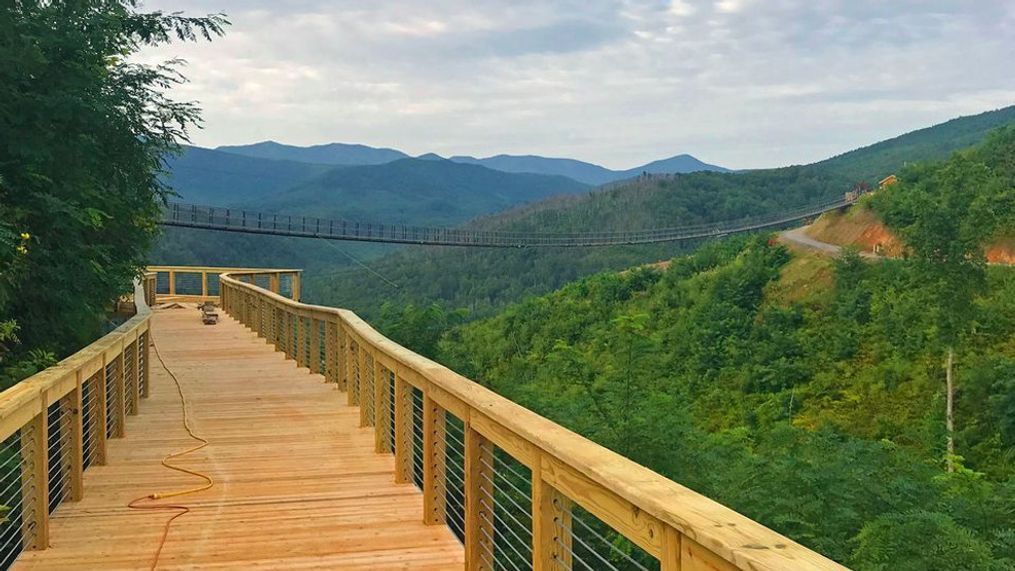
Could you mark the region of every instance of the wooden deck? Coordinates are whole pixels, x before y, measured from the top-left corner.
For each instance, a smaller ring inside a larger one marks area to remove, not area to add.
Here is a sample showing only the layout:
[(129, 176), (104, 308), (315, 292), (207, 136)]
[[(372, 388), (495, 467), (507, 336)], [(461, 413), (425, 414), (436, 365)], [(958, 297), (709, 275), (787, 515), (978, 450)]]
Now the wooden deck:
[[(375, 453), (372, 428), (359, 428), (359, 409), (346, 405), (346, 396), (319, 376), (299, 368), (228, 316), (215, 326), (203, 326), (197, 309), (159, 310), (153, 318), (153, 336), (165, 361), (179, 377), (190, 402), (193, 429), (211, 442), (209, 447), (180, 459), (180, 465), (210, 474), (217, 484), (209, 491), (163, 501), (187, 505), (192, 511), (173, 522), (158, 569), (231, 567), (277, 569), (462, 569), (464, 548), (444, 525), (422, 525), (422, 497), (414, 486), (394, 484), (394, 457)], [(151, 352), (151, 396), (141, 403), (141, 415), (128, 418), (126, 439), (110, 439), (108, 466), (94, 466), (85, 471), (85, 498), (79, 502), (64, 502), (52, 516), (50, 549), (21, 554), (15, 569), (149, 569), (169, 511), (132, 511), (125, 506), (136, 497), (198, 485), (200, 479), (170, 471), (159, 464), (164, 455), (195, 445), (182, 427), (181, 404), (174, 383)]]

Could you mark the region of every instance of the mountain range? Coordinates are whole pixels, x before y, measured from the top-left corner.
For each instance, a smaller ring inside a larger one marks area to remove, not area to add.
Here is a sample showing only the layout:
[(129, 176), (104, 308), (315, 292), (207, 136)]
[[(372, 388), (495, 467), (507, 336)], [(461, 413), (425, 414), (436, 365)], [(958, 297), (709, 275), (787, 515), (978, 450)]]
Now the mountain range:
[[(655, 161), (626, 170), (613, 170), (595, 164), (568, 158), (553, 158), (534, 155), (499, 155), (483, 158), (462, 155), (446, 158), (434, 153), (427, 153), (416, 158), (427, 160), (447, 160), (452, 162), (477, 165), (504, 172), (555, 175), (565, 176), (586, 184), (598, 185), (634, 177), (644, 173), (681, 173), (701, 171), (728, 172), (726, 168), (706, 163), (688, 154), (683, 154)], [(378, 165), (412, 157), (404, 152), (389, 148), (378, 148), (357, 144), (333, 143), (303, 147), (283, 144), (271, 140), (248, 145), (220, 146), (214, 150), (237, 155), (267, 159), (294, 161), (335, 166)]]

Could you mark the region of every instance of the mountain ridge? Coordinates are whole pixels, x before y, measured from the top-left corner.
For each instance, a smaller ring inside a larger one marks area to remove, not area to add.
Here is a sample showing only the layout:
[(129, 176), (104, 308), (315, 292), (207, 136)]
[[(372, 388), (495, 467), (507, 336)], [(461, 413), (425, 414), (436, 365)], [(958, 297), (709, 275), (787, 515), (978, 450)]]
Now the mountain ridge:
[(288, 145), (269, 140), (247, 145), (218, 146), (212, 150), (236, 155), (338, 166), (355, 166), (384, 164), (408, 158), (428, 160), (444, 160), (464, 164), (473, 164), (504, 172), (566, 176), (584, 184), (600, 185), (635, 177), (646, 172), (652, 174), (671, 173), (676, 174), (701, 171), (730, 172), (728, 168), (704, 162), (689, 154), (684, 153), (657, 160), (628, 169), (617, 170), (581, 160), (563, 157), (549, 157), (531, 154), (521, 155), (500, 154), (481, 158), (467, 155), (458, 155), (447, 157), (431, 152), (414, 157), (396, 149), (346, 143), (331, 143), (307, 146)]
[(410, 157), (405, 153), (392, 148), (375, 147), (354, 143), (343, 143), (335, 142), (317, 145), (305, 146), (289, 145), (270, 140), (246, 145), (225, 145), (216, 147), (212, 150), (238, 155), (277, 160), (287, 160), (336, 166), (382, 164)]

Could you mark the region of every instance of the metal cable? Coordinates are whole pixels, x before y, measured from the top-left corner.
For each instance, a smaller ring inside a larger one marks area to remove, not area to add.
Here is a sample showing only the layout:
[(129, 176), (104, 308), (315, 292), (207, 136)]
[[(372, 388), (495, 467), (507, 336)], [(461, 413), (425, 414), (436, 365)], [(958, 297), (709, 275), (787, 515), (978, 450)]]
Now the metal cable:
[[(757, 230), (798, 220), (855, 203), (858, 197), (829, 200), (786, 208), (774, 213), (711, 223), (702, 223), (673, 227), (618, 231), (556, 233), (521, 232), (500, 230), (486, 231), (464, 228), (442, 228), (354, 222), (343, 220), (323, 220), (319, 218), (282, 216), (196, 205), (170, 202), (160, 221), (162, 225), (251, 233), (320, 238), (326, 239), (413, 244), (488, 247), (588, 247), (637, 244), (699, 239)], [(369, 270), (368, 266), (350, 256), (353, 260)], [(350, 255), (336, 247), (343, 255)]]

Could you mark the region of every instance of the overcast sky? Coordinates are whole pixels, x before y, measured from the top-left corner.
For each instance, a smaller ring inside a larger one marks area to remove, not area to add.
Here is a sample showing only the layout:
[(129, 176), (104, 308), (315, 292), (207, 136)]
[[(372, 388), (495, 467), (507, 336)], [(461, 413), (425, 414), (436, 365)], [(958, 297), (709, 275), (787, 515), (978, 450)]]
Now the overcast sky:
[(750, 168), (809, 162), (957, 116), (1015, 104), (1015, 1), (787, 0), (560, 1), (492, 0), (360, 1), (326, 0), (151, 0), (145, 8), (200, 14), (225, 11), (232, 23), (223, 39), (195, 45), (176, 44), (144, 53), (146, 61), (179, 56), (187, 59), (190, 84), (178, 90), (178, 98), (199, 101), (204, 110), (205, 128), (194, 133), (194, 143), (205, 146), (272, 140), (301, 145), (338, 141), (394, 147), (412, 154), (536, 154), (573, 157), (620, 169), (683, 152), (727, 167)]

